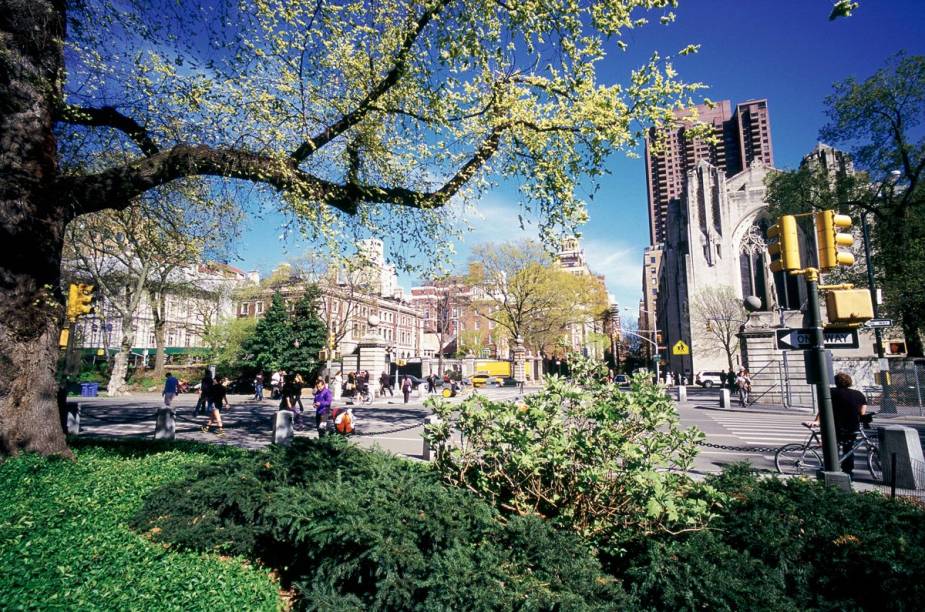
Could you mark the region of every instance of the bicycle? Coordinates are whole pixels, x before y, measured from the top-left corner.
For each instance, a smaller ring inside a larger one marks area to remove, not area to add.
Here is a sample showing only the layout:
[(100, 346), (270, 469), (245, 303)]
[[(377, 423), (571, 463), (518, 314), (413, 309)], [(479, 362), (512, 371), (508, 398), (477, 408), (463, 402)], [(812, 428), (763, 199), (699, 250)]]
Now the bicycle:
[[(823, 469), (823, 462), (820, 456), (822, 445), (818, 426), (814, 423), (803, 422), (803, 426), (810, 430), (810, 435), (804, 443), (795, 443), (785, 444), (776, 451), (774, 460), (777, 471), (782, 474), (799, 475), (805, 475), (818, 472)], [(862, 426), (857, 433), (858, 435), (849, 451), (838, 456), (837, 463), (841, 463), (846, 458), (855, 454), (862, 446), (865, 450), (867, 467), (874, 481), (882, 481), (882, 469), (879, 450), (874, 440), (867, 436), (865, 429), (869, 428), (875, 413), (869, 413), (861, 416)]]

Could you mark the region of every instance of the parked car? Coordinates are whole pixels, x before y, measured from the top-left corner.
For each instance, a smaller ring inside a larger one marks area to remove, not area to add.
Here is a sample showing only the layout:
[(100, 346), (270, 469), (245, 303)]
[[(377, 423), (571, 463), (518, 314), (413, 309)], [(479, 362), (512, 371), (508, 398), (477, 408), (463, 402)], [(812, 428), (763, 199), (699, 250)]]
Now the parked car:
[[(426, 380), (413, 375), (407, 374), (399, 374), (398, 381), (399, 390), (403, 381), (406, 377), (410, 379), (413, 385), (413, 389), (417, 389), (418, 386), (422, 384), (426, 385)], [(394, 384), (394, 374), (392, 378)]]
[(620, 388), (629, 388), (631, 383), (629, 375), (624, 374), (618, 374), (614, 376), (614, 383)]
[(717, 385), (719, 387), (723, 385), (723, 381), (724, 373), (720, 371), (704, 371), (696, 373), (695, 383), (705, 388), (710, 388)]

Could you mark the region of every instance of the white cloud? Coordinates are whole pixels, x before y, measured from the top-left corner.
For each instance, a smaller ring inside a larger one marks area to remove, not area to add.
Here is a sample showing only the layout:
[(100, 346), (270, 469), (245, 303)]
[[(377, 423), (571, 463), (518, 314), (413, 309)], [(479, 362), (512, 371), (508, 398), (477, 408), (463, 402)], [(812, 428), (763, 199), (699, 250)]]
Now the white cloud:
[(607, 288), (614, 296), (621, 307), (636, 311), (641, 294), (643, 249), (622, 241), (597, 238), (582, 238), (582, 245), (588, 264), (593, 272), (604, 275)]

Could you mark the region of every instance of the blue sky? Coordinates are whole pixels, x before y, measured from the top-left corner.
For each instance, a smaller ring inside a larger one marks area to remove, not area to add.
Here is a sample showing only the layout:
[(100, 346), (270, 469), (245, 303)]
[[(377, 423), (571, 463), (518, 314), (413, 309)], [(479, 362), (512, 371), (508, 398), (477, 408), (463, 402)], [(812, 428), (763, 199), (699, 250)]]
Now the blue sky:
[[(925, 54), (925, 0), (863, 0), (854, 17), (828, 22), (831, 0), (682, 0), (674, 23), (667, 26), (651, 25), (625, 35), (630, 50), (607, 57), (599, 68), (601, 82), (623, 82), (631, 68), (640, 65), (654, 49), (670, 55), (690, 43), (701, 44), (700, 53), (676, 59), (675, 66), (685, 80), (705, 82), (710, 87), (703, 94), (715, 100), (729, 99), (734, 103), (753, 98), (768, 98), (775, 164), (779, 168), (795, 167), (817, 142), (819, 128), (826, 122), (822, 104), (834, 82), (853, 76), (862, 80), (879, 68), (889, 56), (903, 49), (911, 54)], [(619, 303), (635, 312), (640, 295), (642, 251), (648, 244), (648, 220), (643, 159), (617, 155), (608, 161), (609, 174), (602, 179), (600, 189), (590, 207), (590, 222), (582, 229), (584, 251), (594, 272), (605, 274), (608, 287)], [(535, 231), (521, 232), (516, 224), (517, 200), (516, 191), (502, 187), (485, 195), (477, 205), (482, 219), (473, 220), (474, 229), (457, 248), (457, 263), (464, 264), (471, 246), (483, 241), (499, 241), (535, 237)], [(279, 262), (297, 255), (311, 246), (294, 240), (284, 251), (278, 239), (277, 219), (272, 216), (248, 226), (241, 242), (239, 267), (267, 271)], [(400, 278), (406, 290), (417, 281), (413, 274)]]

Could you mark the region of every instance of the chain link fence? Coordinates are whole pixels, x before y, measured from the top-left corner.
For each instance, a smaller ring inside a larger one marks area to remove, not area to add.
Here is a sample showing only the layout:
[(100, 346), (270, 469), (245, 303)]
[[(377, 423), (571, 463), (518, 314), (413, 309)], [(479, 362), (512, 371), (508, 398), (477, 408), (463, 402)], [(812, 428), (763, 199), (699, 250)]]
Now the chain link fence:
[(889, 359), (889, 383), (884, 388), (880, 404), (880, 413), (887, 415), (910, 416), (925, 416), (925, 359)]

